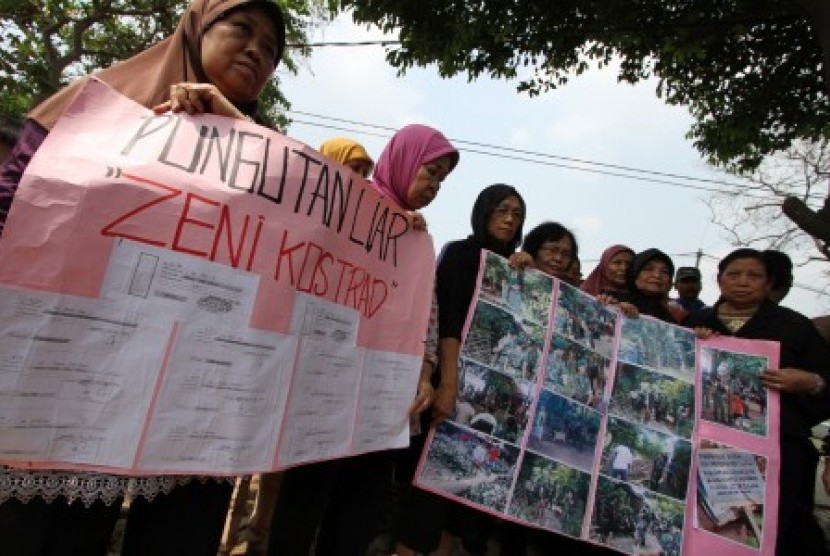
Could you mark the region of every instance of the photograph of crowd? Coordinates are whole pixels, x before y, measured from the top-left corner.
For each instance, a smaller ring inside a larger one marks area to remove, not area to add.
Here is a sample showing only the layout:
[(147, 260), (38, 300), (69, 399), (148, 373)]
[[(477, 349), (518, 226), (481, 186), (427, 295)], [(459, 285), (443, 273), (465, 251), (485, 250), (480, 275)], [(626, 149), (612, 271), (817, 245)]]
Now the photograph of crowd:
[(544, 385), (559, 393), (592, 407), (602, 410), (603, 406), (602, 402), (610, 363), (609, 359), (581, 345), (555, 333), (551, 339), (549, 354), (545, 370)]
[(698, 454), (698, 480), (697, 515), (699, 526), (705, 530), (727, 539), (755, 549), (761, 548), (766, 466), (765, 457), (709, 440), (702, 440)]
[(569, 465), (588, 472), (592, 470), (601, 418), (600, 413), (572, 400), (543, 389), (538, 400), (527, 445), (529, 449), (542, 453)]
[(672, 556), (680, 556), (683, 542), (682, 534), (685, 508), (684, 503), (647, 491), (640, 487), (600, 476), (598, 480), (595, 503), (590, 528), (590, 538), (629, 554)]
[(515, 444), (519, 442), (523, 435), (527, 424), (529, 409), (533, 399), (535, 383), (516, 379), (483, 366), (470, 360), (462, 358), (459, 373), (459, 393), (453, 420), (460, 424)]
[(471, 502), (499, 512), (506, 512), (507, 497), (515, 474), (515, 467), (519, 452), (518, 448), (472, 430), (462, 428), (450, 422), (444, 421), (437, 428), (419, 476), (419, 482), (426, 486), (467, 500)]
[(653, 429), (674, 435), (690, 438), (693, 426), (694, 390), (693, 385), (669, 376), (625, 363), (618, 363), (610, 402), (609, 413), (643, 424)]
[(695, 333), (691, 330), (646, 317), (631, 319), (623, 317), (618, 354), (618, 361), (653, 369), (690, 383), (694, 381), (695, 361)]
[(769, 364), (767, 357), (739, 353), (710, 348), (702, 348), (701, 354), (702, 398), (702, 419), (753, 434), (766, 437), (768, 429), (767, 418), (767, 392), (760, 380), (760, 373), (768, 368)]
[(509, 514), (528, 522), (534, 523), (547, 529), (579, 538), (585, 513), (590, 483), (590, 475), (562, 464), (532, 453), (526, 453), (521, 464), (519, 475), (509, 507)]
[(519, 321), (513, 314), (484, 300), (478, 300), (461, 355), (467, 358), (507, 374), (514, 378), (525, 380), (535, 380), (542, 360), (542, 349), (544, 345), (544, 330), (542, 326)]
[(480, 291), (480, 297), (521, 316), (522, 320), (547, 326), (550, 314), (553, 294), (553, 278), (545, 273), (532, 269), (518, 270), (511, 268), (506, 259), (488, 251)]
[(559, 294), (557, 302), (555, 320), (555, 332), (573, 340), (610, 359), (614, 347), (614, 342), (617, 312), (576, 288), (563, 282), (559, 282)]
[(609, 476), (679, 500), (686, 499), (691, 459), (691, 445), (689, 441), (678, 437), (656, 432), (621, 419), (609, 417), (607, 425), (602, 456), (601, 472)]

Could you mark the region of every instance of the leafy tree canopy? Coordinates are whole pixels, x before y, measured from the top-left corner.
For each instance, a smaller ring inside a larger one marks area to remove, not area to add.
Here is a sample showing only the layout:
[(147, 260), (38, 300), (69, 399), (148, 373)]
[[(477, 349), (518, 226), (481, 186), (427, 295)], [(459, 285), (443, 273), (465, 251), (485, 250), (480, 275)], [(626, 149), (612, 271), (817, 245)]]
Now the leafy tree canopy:
[[(171, 34), (188, 0), (0, 0), (0, 88), (3, 92), (0, 102), (0, 116), (18, 116), (75, 78), (131, 56)], [(335, 6), (334, 0), (279, 0), (285, 14), (288, 44), (304, 44), (312, 27), (328, 18)], [(278, 125), (286, 123), (280, 112), (289, 105), (273, 78), (267, 86), (262, 99), (263, 117)], [(305, 48), (289, 49), (282, 62), (291, 71), (295, 71), (298, 58), (309, 54)]]
[(401, 70), (436, 63), (442, 77), (465, 73), (471, 80), (485, 74), (498, 78), (521, 78), (519, 89), (534, 95), (565, 84), (570, 76), (584, 72), (593, 62), (603, 66), (620, 59), (618, 80), (633, 83), (654, 76), (658, 79), (657, 93), (670, 104), (688, 106), (696, 121), (688, 133), (697, 148), (714, 163), (746, 171), (757, 166), (765, 154), (787, 148), (794, 139), (816, 140), (830, 134), (830, 105), (822, 77), (822, 43), (830, 60), (830, 10), (822, 0), (482, 0), (340, 0), (341, 9), (352, 8), (356, 22), (378, 24), (386, 31), (399, 31), (401, 45), (389, 49), (387, 60)]

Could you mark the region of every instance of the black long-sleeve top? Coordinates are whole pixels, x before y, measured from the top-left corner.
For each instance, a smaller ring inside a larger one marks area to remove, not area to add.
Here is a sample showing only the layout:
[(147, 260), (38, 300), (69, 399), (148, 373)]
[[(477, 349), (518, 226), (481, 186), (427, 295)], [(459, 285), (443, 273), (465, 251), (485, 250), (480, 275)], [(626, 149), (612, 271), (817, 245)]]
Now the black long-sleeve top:
[(451, 242), (445, 248), (436, 272), (436, 286), (438, 305), (439, 338), (454, 338), (460, 340), (477, 282), (482, 247), (472, 238)]
[(813, 323), (802, 314), (767, 300), (761, 305), (756, 313), (734, 334), (717, 318), (717, 310), (721, 302), (712, 307), (699, 312), (690, 314), (683, 324), (692, 327), (703, 326), (724, 335), (730, 335), (741, 338), (776, 341), (780, 342), (780, 366), (801, 369), (821, 375), (828, 385), (820, 395), (781, 393), (781, 435), (809, 437), (811, 427), (830, 417), (830, 347), (819, 334)]

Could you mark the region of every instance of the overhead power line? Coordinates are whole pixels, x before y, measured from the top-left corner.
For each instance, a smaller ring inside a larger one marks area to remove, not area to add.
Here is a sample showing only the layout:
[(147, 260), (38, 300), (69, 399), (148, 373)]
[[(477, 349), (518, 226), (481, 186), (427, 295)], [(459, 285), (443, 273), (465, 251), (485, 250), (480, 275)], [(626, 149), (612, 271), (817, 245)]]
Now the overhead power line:
[[(639, 176), (615, 172), (575, 166), (561, 163), (530, 158), (477, 149), (468, 148), (464, 151), (472, 153), (498, 158), (521, 162), (525, 162), (561, 168), (600, 174), (605, 175), (672, 186), (712, 192), (721, 192), (719, 189), (691, 184), (685, 184), (643, 176)], [(330, 124), (294, 119), (292, 121), (296, 123), (351, 133), (359, 133), (377, 137), (388, 138), (392, 134), (367, 131)], [(456, 143), (462, 143), (462, 141), (450, 139)]]
[[(674, 187), (717, 193), (739, 193), (747, 197), (767, 200), (773, 197), (745, 192), (740, 184), (716, 180), (613, 164), (601, 162), (478, 142), (464, 139), (450, 138), (451, 141), (459, 145), (468, 145), (481, 148), (466, 148), (465, 151), (486, 156), (561, 168), (647, 182)], [(291, 118), (294, 123), (378, 137), (390, 137), (397, 128), (291, 109), (290, 113), (321, 119), (327, 122), (338, 122), (378, 131), (371, 131), (327, 123)], [(700, 183), (717, 185), (721, 187), (700, 185)]]
[(350, 47), (373, 46), (385, 46), (398, 45), (403, 44), (398, 40), (368, 40), (366, 41), (341, 41), (325, 42), (297, 43), (287, 44), (286, 48), (298, 49), (305, 48), (328, 47)]
[[(732, 184), (719, 180), (687, 176), (679, 174), (650, 170), (633, 167), (600, 162), (596, 161), (521, 149), (461, 139), (450, 139), (458, 144), (464, 144), (520, 154), (553, 159), (569, 162), (627, 171), (700, 182), (710, 183), (732, 187), (743, 187), (738, 184)], [(343, 122), (354, 125), (359, 125), (394, 132), (398, 130), (395, 128), (351, 120), (295, 110), (291, 112), (307, 116)]]

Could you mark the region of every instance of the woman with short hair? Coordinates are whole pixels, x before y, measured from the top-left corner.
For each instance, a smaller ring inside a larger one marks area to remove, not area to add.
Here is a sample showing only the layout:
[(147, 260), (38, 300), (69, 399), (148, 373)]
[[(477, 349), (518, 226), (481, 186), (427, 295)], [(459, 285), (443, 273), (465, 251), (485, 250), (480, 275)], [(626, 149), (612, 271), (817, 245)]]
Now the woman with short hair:
[(813, 516), (814, 491), (818, 454), (810, 439), (812, 427), (830, 417), (830, 393), (825, 382), (830, 379), (830, 350), (811, 321), (800, 313), (778, 305), (768, 298), (772, 283), (768, 262), (758, 250), (744, 248), (733, 251), (718, 264), (718, 283), (722, 295), (713, 307), (690, 315), (683, 324), (741, 338), (776, 341), (780, 343), (779, 371), (763, 371), (761, 379), (764, 386), (781, 393), (780, 445), (781, 463), (779, 479), (779, 492), (777, 554), (826, 555), (827, 550), (822, 532)]

